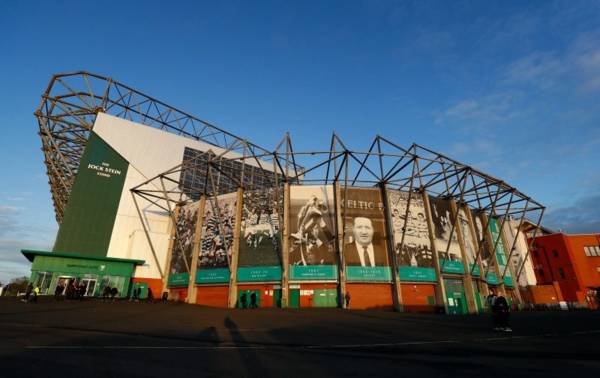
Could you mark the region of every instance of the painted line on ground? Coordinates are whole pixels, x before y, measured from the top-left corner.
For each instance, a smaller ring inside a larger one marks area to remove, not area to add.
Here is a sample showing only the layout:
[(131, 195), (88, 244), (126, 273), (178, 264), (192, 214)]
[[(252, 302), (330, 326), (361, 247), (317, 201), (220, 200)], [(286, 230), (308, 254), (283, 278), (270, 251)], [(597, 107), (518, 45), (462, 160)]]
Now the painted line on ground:
[(508, 335), (504, 337), (493, 337), (459, 340), (429, 340), (398, 342), (384, 343), (339, 344), (319, 345), (299, 345), (295, 346), (275, 345), (234, 345), (190, 346), (140, 346), (136, 345), (126, 346), (112, 345), (104, 346), (68, 345), (63, 346), (57, 345), (40, 345), (26, 346), (25, 349), (68, 350), (104, 350), (108, 349), (119, 350), (152, 350), (161, 349), (166, 350), (170, 349), (177, 350), (213, 350), (266, 349), (361, 349), (393, 347), (427, 345), (446, 344), (456, 344), (474, 342), (483, 342), (506, 341), (546, 337), (569, 336), (599, 334), (600, 330), (588, 330), (586, 331), (576, 331), (564, 334), (548, 333), (533, 335), (522, 335), (514, 336)]

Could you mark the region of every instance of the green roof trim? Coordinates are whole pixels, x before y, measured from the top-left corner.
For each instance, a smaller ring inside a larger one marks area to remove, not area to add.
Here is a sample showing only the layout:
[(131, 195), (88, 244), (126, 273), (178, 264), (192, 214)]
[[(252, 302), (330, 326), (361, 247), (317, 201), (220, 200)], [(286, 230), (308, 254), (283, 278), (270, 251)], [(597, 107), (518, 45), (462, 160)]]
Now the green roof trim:
[(20, 252), (32, 263), (36, 255), (37, 256), (41, 256), (60, 257), (81, 259), (102, 261), (131, 263), (137, 265), (142, 265), (146, 262), (144, 260), (128, 259), (106, 257), (92, 256), (81, 254), (68, 253), (33, 250), (24, 249)]

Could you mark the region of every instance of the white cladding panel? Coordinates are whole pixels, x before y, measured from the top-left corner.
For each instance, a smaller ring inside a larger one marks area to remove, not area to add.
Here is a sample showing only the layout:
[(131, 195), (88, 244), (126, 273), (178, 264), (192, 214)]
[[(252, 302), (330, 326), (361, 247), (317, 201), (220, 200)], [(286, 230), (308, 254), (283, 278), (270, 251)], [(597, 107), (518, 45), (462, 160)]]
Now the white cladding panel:
[[(169, 242), (169, 216), (164, 210), (144, 200), (137, 199), (154, 246), (154, 254), (146, 238), (130, 189), (159, 174), (180, 164), (186, 147), (202, 151), (212, 150), (216, 154), (220, 154), (223, 149), (204, 143), (99, 112), (93, 130), (97, 134), (130, 163), (118, 209), (107, 255), (109, 257), (138, 259), (145, 260), (145, 265), (136, 268), (135, 277), (161, 278), (161, 270), (164, 274)], [(230, 152), (225, 157), (239, 157), (240, 155)]]
[(523, 265), (523, 261), (527, 256), (521, 274), (518, 280), (519, 286), (527, 286), (536, 285), (537, 282), (531, 257), (527, 252), (528, 251), (527, 238), (525, 234), (521, 231), (517, 231), (520, 222), (515, 220), (510, 220), (504, 224), (504, 234), (508, 245), (506, 246), (507, 252), (507, 257), (516, 235), (518, 235), (516, 239), (515, 248), (511, 258), (511, 262), (515, 268), (515, 274), (517, 274), (517, 267), (521, 267)]

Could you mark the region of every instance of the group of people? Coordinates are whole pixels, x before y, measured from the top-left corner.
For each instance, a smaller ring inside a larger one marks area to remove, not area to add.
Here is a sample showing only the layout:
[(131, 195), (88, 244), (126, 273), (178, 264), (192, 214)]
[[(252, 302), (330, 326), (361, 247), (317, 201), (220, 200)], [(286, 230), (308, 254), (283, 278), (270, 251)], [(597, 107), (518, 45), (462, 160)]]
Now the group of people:
[(257, 308), (258, 306), (258, 299), (255, 291), (252, 291), (249, 296), (249, 300), (250, 302), (248, 304), (248, 296), (246, 292), (242, 293), (240, 297), (240, 305), (242, 309), (251, 308)]
[[(142, 288), (139, 286), (133, 288), (132, 293), (129, 300), (131, 302), (139, 302), (142, 298)], [(154, 301), (154, 297), (152, 289), (148, 286), (147, 291), (146, 302), (151, 303), (155, 302)]]
[(110, 299), (114, 301), (117, 296), (119, 292), (117, 288), (115, 287), (111, 287), (107, 284), (102, 291), (102, 301), (104, 301)]
[(78, 282), (77, 280), (71, 280), (65, 281), (61, 279), (57, 284), (54, 293), (54, 297), (57, 301), (63, 298), (63, 295), (67, 299), (78, 299), (82, 300), (86, 293), (87, 285), (82, 282)]

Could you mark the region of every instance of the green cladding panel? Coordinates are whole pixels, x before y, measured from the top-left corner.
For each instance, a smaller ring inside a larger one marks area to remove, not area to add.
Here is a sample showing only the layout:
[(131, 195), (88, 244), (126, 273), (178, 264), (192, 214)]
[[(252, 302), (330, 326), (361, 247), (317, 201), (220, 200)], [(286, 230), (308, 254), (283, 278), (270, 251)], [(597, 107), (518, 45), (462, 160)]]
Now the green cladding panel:
[(70, 252), (93, 256), (106, 256), (129, 163), (92, 131), (88, 140), (71, 193), (63, 221), (59, 229), (53, 251)]
[(132, 276), (134, 269), (134, 264), (131, 262), (124, 262), (106, 261), (77, 258), (73, 258), (46, 256), (36, 256), (32, 266), (32, 271), (59, 272), (66, 274), (81, 275), (81, 274), (104, 275), (111, 275), (128, 277)]

